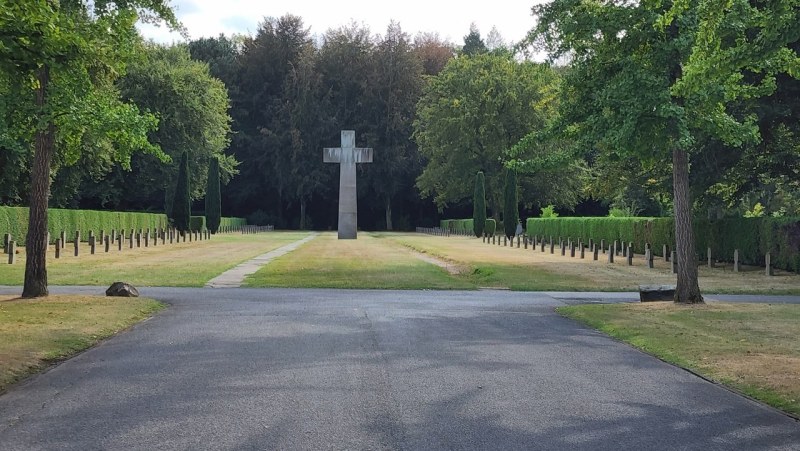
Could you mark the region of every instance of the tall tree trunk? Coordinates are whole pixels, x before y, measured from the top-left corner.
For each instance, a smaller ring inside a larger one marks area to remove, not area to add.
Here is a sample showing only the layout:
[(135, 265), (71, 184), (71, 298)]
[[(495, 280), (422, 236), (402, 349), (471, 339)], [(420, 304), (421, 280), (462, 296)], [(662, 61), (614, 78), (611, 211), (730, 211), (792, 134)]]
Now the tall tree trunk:
[[(35, 144), (34, 161), (31, 173), (31, 183), (29, 205), (29, 225), (26, 240), (26, 265), (22, 298), (29, 298), (48, 296), (46, 263), (48, 219), (48, 201), (50, 193), (50, 171), (54, 150), (55, 125), (49, 120), (46, 128), (37, 130), (35, 136)], [(37, 76), (39, 84), (36, 100), (37, 108), (41, 116), (44, 112), (47, 101), (47, 91), (50, 80), (49, 66), (44, 66), (38, 72)]]
[(300, 230), (306, 230), (306, 208), (307, 202), (306, 200), (301, 198), (300, 203), (300, 227), (299, 225)]
[(386, 226), (386, 230), (389, 231), (393, 231), (392, 217), (391, 200), (387, 195), (385, 208)]
[(703, 298), (700, 291), (698, 280), (697, 258), (695, 252), (694, 235), (692, 223), (692, 211), (689, 189), (689, 174), (688, 157), (686, 151), (675, 148), (673, 154), (674, 212), (676, 247), (678, 270), (675, 297), (675, 302), (682, 303), (703, 303)]

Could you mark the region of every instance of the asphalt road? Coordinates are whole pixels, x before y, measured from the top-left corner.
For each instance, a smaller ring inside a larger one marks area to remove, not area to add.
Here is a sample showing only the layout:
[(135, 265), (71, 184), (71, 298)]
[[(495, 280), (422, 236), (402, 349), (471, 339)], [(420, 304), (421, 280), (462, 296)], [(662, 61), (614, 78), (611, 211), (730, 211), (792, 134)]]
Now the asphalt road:
[[(800, 423), (783, 415), (556, 315), (552, 307), (589, 299), (563, 293), (210, 289), (141, 289), (142, 295), (168, 301), (172, 307), (154, 318), (0, 395), (0, 450), (179, 449), (637, 449), (800, 449)], [(626, 296), (609, 294), (607, 301), (626, 301)]]

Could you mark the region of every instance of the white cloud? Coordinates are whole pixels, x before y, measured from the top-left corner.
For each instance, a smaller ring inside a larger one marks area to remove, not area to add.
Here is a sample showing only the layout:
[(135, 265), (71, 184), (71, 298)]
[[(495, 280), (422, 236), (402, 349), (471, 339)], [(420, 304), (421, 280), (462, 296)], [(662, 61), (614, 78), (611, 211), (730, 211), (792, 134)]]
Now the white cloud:
[[(312, 34), (321, 34), (330, 29), (354, 22), (366, 24), (374, 34), (382, 34), (391, 20), (398, 21), (405, 32), (413, 35), (419, 32), (436, 32), (457, 44), (462, 43), (464, 35), (468, 33), (470, 23), (475, 22), (484, 37), (495, 25), (506, 41), (519, 41), (534, 24), (529, 11), (536, 0), (496, 0), (488, 2), (464, 2), (424, 0), (406, 0), (399, 2), (384, 2), (372, 0), (343, 0), (329, 1), (307, 0), (281, 1), (247, 0), (178, 0), (173, 2), (178, 16), (192, 38), (217, 36), (221, 33), (254, 33), (263, 17), (279, 17), (289, 13), (302, 17), (306, 26), (310, 27)], [(169, 32), (164, 27), (158, 28), (148, 25), (141, 25), (140, 29), (145, 37), (161, 42), (182, 41), (178, 34)]]

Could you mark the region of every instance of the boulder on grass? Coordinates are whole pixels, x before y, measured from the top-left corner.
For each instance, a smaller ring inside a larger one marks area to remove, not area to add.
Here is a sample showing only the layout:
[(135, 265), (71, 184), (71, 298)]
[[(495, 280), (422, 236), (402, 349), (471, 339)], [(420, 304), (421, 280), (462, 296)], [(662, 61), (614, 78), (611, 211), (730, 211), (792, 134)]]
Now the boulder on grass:
[(676, 287), (673, 285), (639, 285), (640, 302), (674, 301), (675, 291)]
[(133, 286), (127, 283), (121, 282), (114, 282), (106, 291), (106, 296), (125, 297), (138, 297), (139, 295), (138, 290)]

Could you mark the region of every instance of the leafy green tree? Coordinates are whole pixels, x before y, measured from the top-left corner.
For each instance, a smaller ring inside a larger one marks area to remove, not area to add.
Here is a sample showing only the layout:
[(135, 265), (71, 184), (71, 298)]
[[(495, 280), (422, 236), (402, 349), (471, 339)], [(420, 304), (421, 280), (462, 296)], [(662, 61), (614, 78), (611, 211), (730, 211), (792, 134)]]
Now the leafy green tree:
[(475, 182), (473, 200), (473, 230), (476, 236), (477, 237), (481, 237), (484, 233), (486, 222), (485, 184), (483, 172), (478, 171), (475, 177)]
[(415, 55), (409, 38), (396, 23), (390, 23), (385, 35), (376, 42), (369, 63), (368, 82), (362, 104), (367, 115), (365, 126), (366, 137), (376, 149), (376, 156), (371, 164), (364, 168), (364, 177), (361, 182), (383, 206), (386, 229), (393, 230), (392, 206), (401, 191), (412, 185), (420, 170), (418, 149), (411, 139), (413, 121), (417, 103), (423, 90), (422, 66)]
[(188, 232), (191, 214), (190, 178), (188, 159), (188, 152), (184, 152), (181, 156), (180, 163), (178, 169), (175, 192), (173, 199), (173, 204), (171, 210), (171, 216), (174, 226), (179, 232)]
[(206, 226), (213, 235), (218, 231), (221, 220), (221, 205), (220, 182), (219, 163), (217, 159), (212, 159), (210, 163), (207, 182), (205, 198), (205, 208)]
[(117, 144), (106, 147), (117, 161), (126, 165), (133, 151), (142, 150), (164, 157), (159, 148), (147, 141), (147, 132), (155, 127), (156, 122), (153, 116), (140, 114), (137, 108), (121, 101), (112, 86), (115, 75), (122, 73), (138, 38), (134, 25), (140, 11), (153, 20), (162, 20), (175, 29), (179, 25), (166, 1), (158, 0), (134, 0), (126, 1), (98, 0), (87, 3), (75, 0), (31, 0), (27, 1), (3, 1), (0, 5), (0, 68), (3, 81), (12, 87), (8, 90), (19, 95), (18, 102), (3, 105), (5, 118), (17, 116), (25, 119), (10, 129), (3, 127), (4, 136), (0, 141), (5, 148), (9, 142), (33, 144), (33, 161), (31, 167), (29, 231), (26, 242), (27, 263), (22, 296), (28, 298), (48, 295), (46, 261), (47, 209), (56, 148), (66, 161), (76, 161), (81, 154), (84, 135), (89, 131), (95, 134), (95, 139)]
[[(238, 161), (233, 157), (224, 153), (230, 141), (229, 98), (225, 87), (221, 81), (211, 76), (208, 65), (192, 59), (186, 45), (165, 46), (154, 44), (146, 44), (142, 58), (120, 81), (121, 93), (140, 107), (157, 114), (160, 119), (159, 129), (150, 135), (175, 162), (186, 151), (189, 155), (190, 180), (205, 180), (211, 160), (219, 160), (221, 181), (226, 184), (238, 171)], [(167, 211), (171, 205), (175, 179), (178, 169), (175, 165), (165, 165), (148, 155), (137, 155), (132, 160), (132, 173), (109, 178), (109, 183), (121, 186), (125, 196), (118, 201), (116, 207), (128, 209), (151, 209), (155, 206), (161, 206)], [(202, 183), (195, 183), (189, 195), (192, 200), (203, 198), (206, 185)]]
[(519, 221), (517, 189), (517, 182), (516, 171), (512, 169), (507, 169), (505, 179), (504, 199), (503, 222), (505, 235), (510, 238), (515, 237), (517, 225)]
[(414, 38), (414, 53), (420, 61), (422, 65), (424, 75), (437, 75), (446, 66), (447, 62), (455, 56), (455, 49), (453, 44), (444, 40), (436, 33), (419, 33)]
[(499, 220), (503, 186), (503, 176), (507, 151), (531, 131), (545, 128), (548, 123), (558, 76), (551, 68), (543, 64), (516, 61), (504, 55), (483, 54), (478, 56), (453, 58), (439, 75), (430, 79), (417, 106), (417, 116), (414, 126), (414, 135), (421, 154), (428, 161), (417, 181), (417, 185), (424, 197), (434, 196), (434, 201), (440, 210), (451, 203), (469, 199), (472, 194), (469, 184), (464, 184), (463, 180), (472, 178), (477, 171), (485, 173), (487, 203), (495, 220)]
[(696, 127), (688, 120), (684, 102), (673, 97), (670, 90), (681, 75), (681, 65), (686, 62), (696, 27), (696, 18), (690, 15), (683, 16), (668, 27), (660, 27), (659, 22), (669, 9), (668, 5), (658, 2), (647, 2), (624, 4), (599, 4), (591, 8), (578, 8), (572, 0), (557, 0), (533, 8), (539, 24), (530, 34), (547, 48), (552, 58), (570, 55), (573, 62), (565, 75), (559, 111), (561, 139), (570, 140), (577, 149), (598, 149), (604, 153), (613, 153), (623, 159), (632, 157), (649, 162), (672, 163), (676, 238), (679, 266), (676, 302), (703, 302), (698, 283), (689, 188), (689, 153), (694, 150), (693, 138)]

